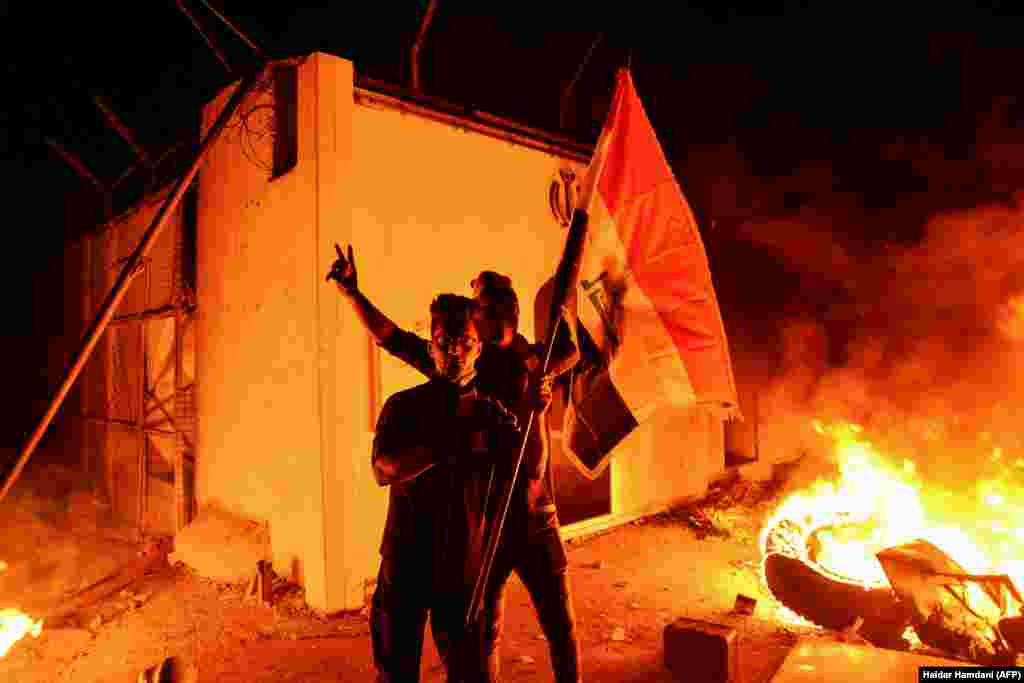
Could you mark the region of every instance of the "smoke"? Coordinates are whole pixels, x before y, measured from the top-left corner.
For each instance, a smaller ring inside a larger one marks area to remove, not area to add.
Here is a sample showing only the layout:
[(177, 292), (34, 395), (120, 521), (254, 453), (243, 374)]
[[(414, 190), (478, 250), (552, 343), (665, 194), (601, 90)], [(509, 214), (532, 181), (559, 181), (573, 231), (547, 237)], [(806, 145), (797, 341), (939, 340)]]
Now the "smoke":
[[(102, 578), (136, 555), (136, 545), (127, 540), (118, 540), (116, 533), (125, 531), (105, 524), (101, 535), (92, 491), (83, 480), (80, 470), (56, 464), (31, 461), (9, 493), (0, 504), (0, 514), (5, 522), (0, 527), (0, 605), (21, 609), (36, 618), (64, 603), (68, 596)], [(11, 456), (9, 452), (0, 450), (0, 455)]]
[[(754, 378), (764, 455), (779, 462), (822, 447), (813, 427), (813, 420), (856, 422), (884, 449), (917, 462), (930, 474), (955, 481), (973, 481), (979, 461), (996, 452), (1009, 459), (1024, 457), (1024, 235), (1024, 207), (1011, 201), (938, 212), (923, 222), (920, 239), (913, 242), (857, 239), (857, 220), (898, 220), (896, 211), (874, 217), (806, 209), (792, 218), (748, 219), (737, 228), (736, 239), (775, 259), (777, 270), (796, 278), (799, 284), (787, 288), (759, 329), (748, 310), (732, 317), (747, 319), (733, 326), (730, 340), (740, 377)], [(737, 310), (743, 309), (743, 291), (767, 286), (757, 268), (743, 269), (730, 297)], [(893, 225), (893, 233), (906, 234), (906, 226)]]

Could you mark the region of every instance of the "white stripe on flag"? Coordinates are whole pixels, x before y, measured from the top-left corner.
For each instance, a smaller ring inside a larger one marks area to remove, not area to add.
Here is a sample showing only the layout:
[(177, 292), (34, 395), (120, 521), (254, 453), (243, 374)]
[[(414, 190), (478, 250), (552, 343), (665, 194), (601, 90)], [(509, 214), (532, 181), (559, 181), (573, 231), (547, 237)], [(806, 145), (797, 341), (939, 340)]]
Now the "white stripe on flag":
[[(637, 421), (642, 422), (649, 417), (659, 403), (665, 401), (678, 406), (690, 405), (697, 400), (685, 366), (657, 310), (626, 269), (626, 251), (616, 226), (599, 193), (595, 193), (592, 201), (587, 239), (580, 268), (579, 319), (607, 358), (613, 341), (607, 334), (606, 324), (593, 300), (596, 290), (600, 290), (600, 297), (611, 320), (618, 346), (611, 355), (610, 373), (613, 384)], [(600, 277), (601, 285), (593, 285)]]

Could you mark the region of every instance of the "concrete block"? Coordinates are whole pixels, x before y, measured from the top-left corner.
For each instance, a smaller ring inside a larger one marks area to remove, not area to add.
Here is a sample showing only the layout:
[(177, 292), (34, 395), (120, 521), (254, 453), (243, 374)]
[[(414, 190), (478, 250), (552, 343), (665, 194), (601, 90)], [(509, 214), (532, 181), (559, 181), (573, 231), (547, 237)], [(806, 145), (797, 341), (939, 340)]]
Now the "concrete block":
[(729, 626), (684, 618), (680, 618), (666, 626), (664, 630), (664, 657), (666, 667), (676, 680), (691, 683), (733, 683), (738, 680), (739, 658), (737, 629)]
[(250, 578), (258, 561), (268, 558), (270, 554), (270, 540), (267, 524), (240, 517), (213, 504), (204, 506), (195, 520), (177, 534), (174, 541), (175, 549), (170, 561), (180, 560), (206, 578), (231, 583), (241, 583)]

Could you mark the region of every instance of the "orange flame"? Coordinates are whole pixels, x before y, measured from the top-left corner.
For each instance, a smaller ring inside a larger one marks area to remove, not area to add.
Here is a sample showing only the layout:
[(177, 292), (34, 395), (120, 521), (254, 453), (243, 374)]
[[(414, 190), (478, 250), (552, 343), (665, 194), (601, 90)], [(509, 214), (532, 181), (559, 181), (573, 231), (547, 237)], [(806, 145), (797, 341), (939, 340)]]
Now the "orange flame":
[[(966, 491), (956, 493), (925, 483), (913, 462), (906, 460), (896, 463), (882, 455), (864, 435), (861, 426), (847, 423), (827, 424), (816, 420), (812, 425), (818, 433), (832, 438), (840, 475), (832, 480), (822, 479), (783, 500), (761, 529), (760, 542), (762, 556), (778, 550), (808, 559), (843, 578), (869, 586), (889, 586), (885, 574), (875, 556), (882, 549), (921, 539), (934, 543), (969, 572), (979, 574), (1008, 574), (1018, 587), (1024, 586), (1024, 481), (1019, 472), (1021, 459), (1015, 458), (1010, 465), (1003, 450), (996, 448), (988, 459), (997, 476), (981, 479)], [(979, 586), (970, 585), (967, 592), (983, 597)]]
[(997, 324), (1001, 332), (1012, 341), (1019, 341), (1024, 340), (1024, 296), (1020, 295), (1012, 297), (1002, 305), (998, 311)]
[(34, 637), (38, 637), (42, 630), (43, 620), (34, 621), (27, 615), (13, 608), (0, 609), (0, 657), (5, 656), (14, 645), (26, 635), (30, 634)]

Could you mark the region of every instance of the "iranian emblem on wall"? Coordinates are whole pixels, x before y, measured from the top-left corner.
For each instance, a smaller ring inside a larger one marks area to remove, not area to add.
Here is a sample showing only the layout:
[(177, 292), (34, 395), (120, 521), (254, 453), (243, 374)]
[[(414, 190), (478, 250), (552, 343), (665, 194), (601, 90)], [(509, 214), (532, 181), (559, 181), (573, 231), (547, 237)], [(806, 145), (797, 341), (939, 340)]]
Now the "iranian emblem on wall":
[(555, 220), (563, 227), (569, 227), (579, 191), (579, 178), (576, 170), (564, 165), (550, 182), (548, 195), (550, 209)]

